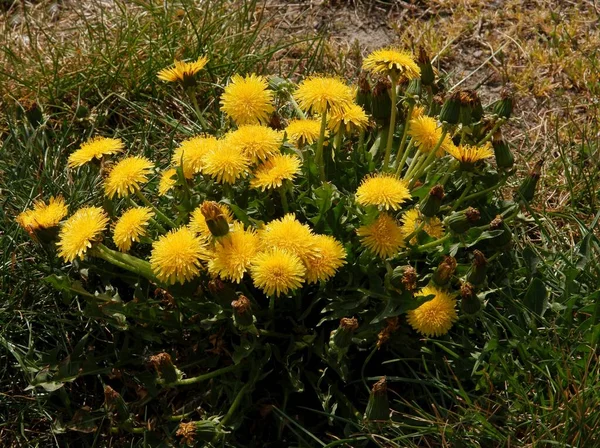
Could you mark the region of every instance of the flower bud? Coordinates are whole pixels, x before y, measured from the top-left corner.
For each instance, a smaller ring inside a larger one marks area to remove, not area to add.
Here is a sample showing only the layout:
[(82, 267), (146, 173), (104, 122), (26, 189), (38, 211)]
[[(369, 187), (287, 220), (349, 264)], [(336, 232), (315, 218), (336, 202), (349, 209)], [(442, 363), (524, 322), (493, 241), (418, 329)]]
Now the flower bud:
[(533, 200), (538, 182), (541, 175), (541, 168), (545, 160), (541, 159), (535, 164), (533, 169), (529, 173), (519, 188), (517, 194), (517, 198), (522, 198), (525, 202), (529, 202)]
[(501, 99), (494, 103), (493, 112), (495, 114), (500, 118), (508, 119), (511, 115), (513, 110), (514, 102), (514, 94), (511, 86), (506, 86), (501, 93)]
[(386, 319), (386, 326), (378, 334), (377, 348), (379, 348), (390, 339), (391, 335), (399, 329), (399, 318), (396, 316)]
[(229, 232), (229, 225), (225, 215), (217, 203), (213, 201), (206, 201), (201, 204), (201, 212), (212, 235), (216, 237), (221, 237), (227, 235)]
[(130, 413), (126, 403), (120, 394), (111, 387), (107, 385), (104, 387), (105, 407), (106, 410), (112, 413), (115, 421), (119, 423), (123, 423), (130, 418)]
[(251, 303), (249, 299), (244, 295), (240, 295), (237, 299), (231, 302), (233, 313), (234, 321), (237, 326), (241, 328), (246, 328), (250, 326), (254, 323), (253, 314), (251, 308)]
[(503, 220), (502, 215), (497, 215), (490, 223), (489, 230), (502, 230), (501, 234), (492, 239), (492, 243), (498, 247), (503, 247), (510, 243), (512, 239), (512, 235), (509, 227)]
[(413, 97), (414, 98), (418, 98), (421, 96), (422, 92), (422, 88), (421, 81), (418, 77), (414, 79), (410, 80), (407, 87), (405, 91), (405, 96), (411, 99), (412, 103), (414, 103)]
[(433, 68), (429, 56), (426, 52), (423, 46), (419, 47), (417, 62), (420, 68), (421, 72), (421, 83), (426, 86), (432, 86), (435, 80), (435, 76)]
[(467, 275), (467, 281), (473, 285), (479, 285), (485, 282), (487, 271), (487, 260), (485, 256), (482, 252), (478, 250), (473, 251), (474, 260), (469, 271)]
[(457, 92), (449, 97), (443, 105), (440, 112), (439, 118), (442, 123), (446, 123), (454, 125), (459, 123), (461, 106), (461, 103), (458, 94), (461, 92)]
[(479, 111), (479, 107), (481, 107), (481, 103), (475, 91), (471, 90), (460, 90), (455, 94), (458, 99), (460, 103), (459, 118), (459, 122), (464, 126), (468, 126), (474, 121), (479, 121), (483, 113), (482, 111), (477, 120), (475, 120), (473, 116), (473, 112), (478, 104), (477, 110)]
[(390, 416), (389, 401), (387, 391), (387, 387), (386, 378), (384, 377), (373, 385), (370, 395), (365, 414), (364, 419), (374, 421), (385, 421), (389, 420)]
[(417, 287), (417, 277), (416, 270), (411, 266), (399, 266), (394, 269), (391, 274), (390, 279), (390, 283), (392, 287), (397, 290), (405, 290), (410, 292), (414, 291)]
[(442, 185), (434, 185), (429, 192), (429, 193), (424, 202), (421, 203), (420, 209), (422, 214), (427, 217), (432, 217), (436, 215), (439, 211), (443, 199), (445, 195), (444, 189)]
[(440, 286), (445, 286), (450, 280), (456, 269), (457, 265), (456, 259), (451, 256), (446, 256), (442, 262), (438, 266), (434, 272), (432, 278), (433, 282)]
[(430, 111), (429, 115), (434, 116), (440, 114), (442, 108), (445, 102), (444, 97), (442, 93), (434, 95), (430, 107)]
[(492, 143), (493, 147), (497, 166), (500, 168), (509, 169), (514, 165), (514, 157), (512, 153), (508, 144), (503, 140), (500, 132), (499, 131), (493, 136)]
[(331, 332), (329, 345), (334, 351), (341, 350), (345, 350), (351, 345), (353, 333), (355, 332), (359, 325), (356, 318), (342, 318), (340, 321), (339, 327), (335, 330)]
[(390, 118), (392, 105), (391, 98), (388, 91), (391, 87), (390, 81), (386, 78), (380, 78), (373, 89), (372, 94), (371, 107), (373, 118), (381, 120), (386, 120)]
[(366, 75), (363, 71), (359, 77), (358, 82), (358, 86), (356, 99), (356, 103), (364, 109), (367, 113), (371, 112), (372, 103), (372, 99), (371, 88)]
[(481, 308), (481, 303), (479, 299), (475, 293), (475, 288), (470, 283), (466, 282), (461, 285), (460, 291), (461, 295), (461, 310), (466, 314), (474, 314), (478, 312)]
[(219, 434), (224, 434), (224, 432), (221, 428), (217, 419), (212, 420), (206, 420), (187, 422), (181, 422), (176, 432), (176, 436), (181, 437), (182, 445), (191, 446), (205, 446), (197, 442), (210, 442)]
[(169, 354), (163, 352), (156, 355), (150, 356), (149, 362), (155, 369), (161, 378), (163, 379), (166, 384), (172, 383), (181, 378), (181, 374), (178, 370), (173, 363), (171, 358)]
[(479, 220), (480, 216), (480, 212), (476, 209), (472, 207), (470, 207), (465, 210), (459, 212), (455, 212), (446, 218), (444, 222), (452, 231), (458, 234), (464, 233), (471, 228), (471, 226)]

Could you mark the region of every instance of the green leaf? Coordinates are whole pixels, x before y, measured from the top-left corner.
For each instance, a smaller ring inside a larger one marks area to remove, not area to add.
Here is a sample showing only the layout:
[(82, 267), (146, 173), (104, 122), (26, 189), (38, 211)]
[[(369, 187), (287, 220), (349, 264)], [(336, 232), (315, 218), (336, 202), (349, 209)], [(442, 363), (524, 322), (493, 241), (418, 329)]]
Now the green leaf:
[(548, 293), (544, 284), (540, 279), (536, 277), (532, 281), (528, 288), (523, 301), (525, 305), (533, 312), (542, 317), (548, 307)]

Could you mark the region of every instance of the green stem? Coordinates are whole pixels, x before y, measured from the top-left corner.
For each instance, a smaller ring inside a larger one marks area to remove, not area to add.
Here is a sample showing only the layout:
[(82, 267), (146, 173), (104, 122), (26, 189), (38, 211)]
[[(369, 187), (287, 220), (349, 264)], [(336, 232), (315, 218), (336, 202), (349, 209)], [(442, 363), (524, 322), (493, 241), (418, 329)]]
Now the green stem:
[(303, 111), (302, 111), (294, 98), (292, 93), (290, 92), (288, 96), (289, 96), (289, 100), (292, 105), (294, 108), (296, 115), (302, 119), (306, 119), (306, 116)]
[[(153, 218), (150, 218), (149, 221), (155, 226), (156, 226), (161, 233), (165, 233), (167, 232), (165, 228), (157, 221)], [(137, 208), (138, 207), (139, 207), (135, 201), (129, 196), (128, 195), (128, 199), (132, 206)]]
[(414, 171), (417, 166), (421, 163), (422, 159), (426, 158), (425, 154), (422, 152), (417, 150), (406, 172), (403, 177), (403, 179), (407, 180), (412, 172)]
[(449, 168), (440, 182), (440, 185), (445, 186), (445, 185), (449, 178), (451, 174), (459, 168), (460, 164), (459, 160), (454, 160), (452, 164)]
[(418, 251), (422, 251), (421, 252), (429, 249), (434, 248), (442, 244), (446, 241), (451, 238), (451, 234), (449, 233), (443, 237), (439, 239), (423, 245), (419, 246), (414, 250)]
[(391, 76), (391, 102), (392, 104), (390, 120), (389, 132), (387, 137), (387, 141), (385, 153), (382, 170), (385, 171), (387, 170), (391, 153), (391, 149), (393, 141), (397, 111), (397, 92), (396, 90), (397, 80), (395, 76)]
[(209, 127), (203, 116), (202, 112), (201, 111), (193, 88), (188, 88), (190, 89), (186, 89), (187, 94), (191, 101), (197, 117), (198, 121), (199, 121), (203, 131), (208, 131)]
[(505, 123), (506, 119), (502, 118), (496, 122), (494, 126), (490, 131), (483, 139), (478, 142), (477, 141), (477, 146), (481, 145), (481, 144), (485, 143), (492, 138), (496, 131)]
[(159, 284), (161, 283), (155, 276), (151, 268), (150, 263), (146, 261), (133, 256), (112, 250), (101, 243), (98, 243), (90, 253), (94, 256), (101, 258), (110, 263), (116, 266), (129, 271), (146, 278), (149, 280)]
[(338, 131), (337, 131), (334, 142), (334, 149), (339, 151), (340, 147), (341, 147), (341, 143), (343, 135), (343, 130), (341, 125), (341, 123)]
[(416, 174), (412, 175), (412, 179), (409, 185), (412, 187), (416, 181), (423, 173), (425, 168), (427, 168), (431, 162), (435, 159), (436, 155), (444, 140), (448, 132), (448, 128), (445, 128), (442, 133), (439, 140), (428, 156), (425, 162), (416, 170)]
[(241, 365), (238, 364), (234, 364), (199, 376), (182, 379), (169, 383), (165, 383), (164, 379), (158, 379), (157, 382), (158, 384), (165, 385), (170, 387), (186, 385), (189, 385), (205, 381), (235, 370)]
[(278, 188), (278, 190), (281, 198), (281, 202), (284, 213), (284, 214), (288, 214), (289, 208), (288, 203), (286, 195), (286, 189), (284, 185)]
[(357, 149), (357, 152), (362, 156), (364, 149), (365, 136), (366, 132), (364, 128), (360, 131)]
[(406, 243), (410, 242), (412, 238), (418, 234), (423, 228), (425, 225), (425, 220), (423, 219), (416, 229), (414, 231), (404, 238), (404, 239)]
[(176, 228), (176, 224), (170, 219), (161, 211), (150, 202), (143, 194), (140, 190), (136, 190), (135, 194), (146, 206), (150, 207), (161, 220), (172, 228)]
[(240, 390), (237, 395), (235, 399), (227, 413), (218, 425), (218, 429), (223, 428), (232, 417), (237, 409), (241, 403), (244, 396), (248, 390), (253, 386), (253, 382), (245, 384)]
[(450, 212), (451, 212), (455, 211), (458, 207), (465, 199), (467, 194), (471, 189), (473, 184), (472, 183), (472, 178), (469, 176), (467, 179), (467, 185), (463, 191), (461, 195), (454, 203), (450, 210)]
[(396, 173), (397, 177), (401, 175), (402, 169), (406, 162), (409, 156), (414, 145), (414, 140), (411, 140), (402, 157), (402, 159), (398, 165)]
[(506, 178), (500, 180), (498, 184), (493, 186), (477, 192), (463, 198), (462, 201), (470, 201), (478, 198), (501, 187), (506, 182)]
[(315, 163), (318, 165), (320, 176), (321, 183), (326, 181), (325, 174), (325, 169), (323, 157), (323, 147), (325, 138), (325, 134), (327, 123), (327, 110), (325, 110), (322, 115), (320, 132), (316, 150), (315, 159)]
[(403, 157), (404, 151), (404, 147), (408, 134), (408, 130), (410, 126), (410, 122), (414, 106), (415, 105), (411, 103), (409, 106), (402, 136), (395, 163), (396, 168), (399, 164), (399, 162)]

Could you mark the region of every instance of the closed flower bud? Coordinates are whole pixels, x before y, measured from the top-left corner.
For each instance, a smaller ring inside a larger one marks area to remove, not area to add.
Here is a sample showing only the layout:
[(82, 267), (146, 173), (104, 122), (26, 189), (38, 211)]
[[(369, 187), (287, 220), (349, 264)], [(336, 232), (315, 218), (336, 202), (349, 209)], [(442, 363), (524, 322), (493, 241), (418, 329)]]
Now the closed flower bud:
[(417, 62), (421, 71), (421, 83), (426, 86), (432, 86), (435, 80), (435, 76), (433, 68), (429, 56), (426, 52), (423, 47), (419, 47)]
[(461, 107), (460, 99), (457, 93), (455, 93), (448, 98), (444, 103), (441, 109), (439, 117), (440, 121), (443, 122), (454, 125), (459, 123)]
[(446, 256), (442, 262), (438, 266), (434, 272), (432, 278), (433, 282), (440, 286), (444, 286), (449, 283), (450, 280), (456, 269), (457, 263), (455, 258), (450, 256)]
[[(415, 79), (410, 80), (406, 89), (405, 92), (406, 97), (411, 98), (418, 98), (421, 96), (422, 90), (421, 80), (419, 78), (415, 78)], [(414, 100), (411, 102), (414, 103)]]
[(477, 103), (481, 107), (481, 103), (475, 91), (469, 90), (463, 90), (456, 92), (455, 97), (457, 97), (460, 103), (459, 122), (464, 126), (469, 126), (472, 122), (477, 121), (481, 118), (482, 113), (480, 114), (478, 119), (476, 121), (473, 117), (473, 112)]
[(237, 326), (241, 328), (246, 328), (250, 326), (254, 323), (253, 314), (251, 308), (251, 304), (249, 299), (243, 295), (240, 295), (237, 299), (231, 302), (233, 313), (234, 320)]
[(373, 89), (372, 94), (371, 108), (373, 117), (380, 120), (386, 120), (390, 118), (392, 105), (391, 98), (388, 91), (391, 87), (390, 81), (386, 78), (380, 78)]
[(229, 225), (223, 212), (217, 203), (213, 201), (206, 201), (201, 204), (200, 210), (206, 221), (206, 223), (212, 235), (216, 237), (221, 237), (227, 235), (229, 232)]
[(507, 143), (503, 139), (499, 131), (493, 136), (492, 143), (493, 147), (497, 166), (500, 168), (509, 169), (514, 165), (514, 157)]
[(219, 434), (223, 434), (226, 432), (222, 430), (218, 420), (214, 419), (215, 420), (205, 420), (180, 423), (175, 435), (181, 438), (182, 445), (191, 446), (200, 446), (199, 442), (210, 442)]
[(391, 286), (397, 290), (405, 290), (410, 292), (414, 291), (417, 287), (417, 274), (415, 269), (411, 266), (405, 265), (407, 266), (399, 266), (394, 269), (391, 275)]
[(436, 185), (431, 188), (424, 202), (421, 203), (420, 209), (422, 214), (427, 217), (432, 217), (436, 215), (439, 211), (443, 199), (445, 195), (444, 189), (442, 185)]
[(373, 385), (370, 395), (365, 414), (365, 419), (372, 421), (385, 421), (389, 420), (390, 416), (389, 401), (387, 391), (387, 387), (386, 378), (384, 377)]
[(444, 97), (442, 93), (434, 95), (434, 96), (430, 106), (430, 115), (433, 116), (440, 114), (442, 108), (445, 102)]
[(181, 374), (178, 370), (173, 363), (171, 358), (169, 354), (164, 352), (150, 357), (149, 362), (155, 369), (159, 375), (164, 381), (165, 384), (169, 384), (174, 382), (181, 378)]
[(464, 233), (471, 228), (471, 226), (479, 220), (480, 216), (480, 212), (474, 208), (470, 207), (467, 209), (459, 212), (455, 212), (446, 218), (444, 222), (454, 233), (460, 234)]
[(331, 332), (330, 346), (334, 351), (347, 349), (351, 345), (352, 339), (353, 334), (359, 326), (356, 318), (342, 318), (340, 321), (339, 327), (335, 330)]
[(365, 73), (361, 73), (361, 74), (358, 80), (358, 86), (356, 99), (356, 103), (364, 109), (367, 113), (371, 112), (372, 103), (372, 99), (371, 88)]
[(460, 291), (461, 295), (461, 301), (460, 305), (463, 312), (467, 314), (474, 314), (478, 312), (481, 308), (481, 303), (479, 299), (475, 293), (475, 288), (470, 283), (466, 282), (461, 285)]
[(123, 423), (130, 418), (130, 413), (128, 407), (126, 403), (120, 394), (108, 385), (104, 387), (105, 407), (106, 410), (112, 413), (113, 420), (119, 423)]
[(506, 86), (501, 93), (501, 99), (494, 103), (493, 112), (495, 114), (500, 118), (508, 119), (511, 115), (513, 110), (514, 102), (514, 94), (511, 86)]
[(541, 168), (545, 160), (541, 159), (535, 164), (533, 169), (529, 173), (519, 188), (517, 194), (517, 198), (522, 199), (526, 202), (532, 201), (535, 195), (536, 188), (541, 175)]
[(494, 244), (498, 247), (502, 247), (507, 245), (512, 239), (512, 235), (510, 229), (504, 221), (501, 215), (497, 215), (490, 223), (490, 230), (502, 230), (501, 234), (492, 239), (493, 244)]
[(467, 281), (473, 285), (479, 285), (485, 282), (487, 271), (487, 260), (485, 256), (482, 252), (478, 250), (473, 251), (474, 260), (469, 271), (467, 275)]

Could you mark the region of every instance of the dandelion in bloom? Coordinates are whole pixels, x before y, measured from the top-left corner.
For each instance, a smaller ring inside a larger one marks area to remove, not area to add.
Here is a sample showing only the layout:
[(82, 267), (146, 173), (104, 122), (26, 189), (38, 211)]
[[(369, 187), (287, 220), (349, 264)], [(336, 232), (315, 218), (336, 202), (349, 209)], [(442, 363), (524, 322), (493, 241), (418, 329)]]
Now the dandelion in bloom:
[(158, 78), (164, 81), (171, 82), (182, 82), (185, 86), (194, 85), (194, 77), (198, 72), (204, 68), (208, 61), (207, 57), (200, 57), (195, 61), (187, 62), (175, 60), (173, 66), (164, 69), (158, 72)]
[(458, 318), (455, 308), (456, 300), (446, 292), (431, 286), (426, 286), (416, 295), (423, 296), (434, 295), (434, 298), (424, 303), (417, 308), (408, 312), (407, 319), (412, 328), (421, 334), (430, 337), (437, 336), (441, 336), (447, 333)]
[[(310, 145), (316, 142), (319, 138), (321, 125), (319, 120), (309, 119), (297, 119), (290, 121), (285, 131), (288, 140), (292, 142), (296, 147), (301, 148), (306, 145)], [(328, 133), (327, 131), (326, 138)]]
[(149, 207), (135, 207), (124, 212), (114, 226), (113, 235), (113, 240), (118, 249), (122, 252), (126, 252), (130, 250), (133, 242), (139, 242), (141, 238), (147, 234), (147, 227), (154, 214)]
[(304, 280), (306, 269), (299, 257), (292, 253), (282, 249), (277, 248), (273, 248), (255, 255), (250, 268), (251, 276), (256, 287), (260, 289), (268, 296), (286, 294), (290, 291), (300, 288)]
[(290, 213), (281, 218), (270, 222), (259, 232), (262, 248), (277, 248), (285, 250), (296, 255), (304, 260), (313, 254), (315, 246), (314, 234), (308, 226), (297, 221), (294, 214)]
[(350, 104), (350, 105), (332, 112), (329, 116), (328, 121), (328, 127), (336, 134), (341, 128), (348, 133), (355, 131), (365, 130), (369, 123), (369, 119), (363, 108), (356, 104)]
[(373, 73), (380, 73), (400, 77), (406, 80), (411, 80), (420, 77), (420, 69), (418, 65), (411, 54), (394, 48), (386, 48), (374, 51), (369, 56), (365, 58), (362, 65), (363, 69)]
[(109, 220), (105, 212), (100, 207), (85, 207), (76, 211), (71, 217), (66, 220), (61, 229), (59, 234), (58, 249), (58, 255), (66, 261), (71, 262), (77, 257), (81, 257), (92, 247), (93, 243), (101, 240), (103, 232)]
[(149, 160), (140, 156), (133, 156), (122, 160), (111, 168), (104, 183), (105, 195), (112, 199), (115, 195), (118, 197), (124, 197), (140, 189), (141, 184), (147, 183), (147, 178), (153, 168), (153, 163)]
[(159, 182), (158, 188), (158, 192), (160, 196), (164, 196), (176, 185), (177, 181), (177, 170), (173, 167), (162, 172)]
[(222, 279), (240, 283), (244, 275), (249, 268), (252, 260), (258, 251), (259, 245), (259, 239), (254, 229), (244, 230), (243, 224), (239, 223), (235, 223), (232, 230), (224, 237), (217, 240), (210, 260), (208, 264), (208, 269), (211, 274), (217, 275)]
[(221, 110), (238, 125), (264, 123), (268, 122), (269, 116), (274, 110), (272, 103), (273, 97), (273, 92), (269, 90), (267, 80), (263, 77), (252, 74), (244, 78), (239, 75), (235, 75), (231, 78), (231, 82), (225, 87), (224, 92), (221, 97)]
[(413, 109), (410, 118), (413, 119), (417, 119), (427, 115), (426, 114), (425, 106), (420, 105), (416, 105)]
[(219, 149), (220, 142), (214, 137), (206, 135), (200, 135), (182, 141), (179, 147), (175, 149), (170, 163), (176, 168), (182, 164), (183, 172), (185, 179), (192, 179), (194, 175), (200, 172), (204, 165), (204, 157), (210, 152)]
[(364, 206), (369, 206), (371, 205), (381, 207), (387, 210), (391, 209), (396, 210), (406, 201), (411, 198), (407, 182), (393, 175), (385, 174), (374, 174), (366, 177), (358, 188), (356, 194), (356, 198), (358, 203)]
[(494, 157), (494, 152), (490, 142), (487, 142), (484, 146), (480, 147), (467, 145), (453, 146), (445, 149), (446, 151), (456, 159), (460, 161), (463, 166), (471, 166), (475, 163), (486, 158)]
[(300, 108), (306, 112), (311, 112), (321, 114), (325, 114), (329, 111), (335, 112), (351, 105), (354, 99), (354, 93), (352, 89), (341, 80), (337, 78), (318, 76), (314, 76), (304, 80), (299, 84), (294, 96)]
[(292, 180), (300, 173), (301, 160), (295, 155), (279, 154), (270, 158), (256, 169), (254, 173), (254, 177), (251, 181), (250, 186), (264, 191), (268, 189), (280, 188), (285, 180)]
[(257, 125), (242, 125), (236, 130), (228, 134), (225, 138), (224, 145), (230, 145), (238, 148), (254, 163), (265, 160), (271, 156), (279, 153), (283, 138), (282, 133), (265, 126)]
[(203, 173), (212, 177), (219, 183), (227, 183), (231, 184), (235, 183), (237, 179), (246, 176), (250, 170), (250, 160), (239, 148), (225, 144), (221, 144), (214, 150), (207, 153), (204, 158), (204, 162)]
[(313, 252), (305, 261), (305, 265), (307, 270), (306, 275), (306, 279), (308, 283), (315, 283), (319, 281), (326, 281), (335, 275), (338, 269), (345, 264), (346, 252), (341, 243), (331, 236), (325, 235), (315, 235), (313, 239), (315, 243)]
[(71, 168), (80, 167), (96, 159), (100, 160), (103, 156), (115, 154), (121, 152), (124, 148), (123, 142), (119, 139), (100, 137), (95, 137), (88, 140), (81, 145), (80, 148), (71, 154), (68, 159), (68, 166)]
[(16, 222), (33, 237), (35, 232), (39, 229), (49, 229), (57, 226), (62, 219), (66, 216), (68, 211), (63, 197), (51, 197), (48, 203), (41, 201), (35, 201), (33, 209), (24, 211), (17, 216)]
[[(198, 234), (198, 235), (204, 242), (208, 242), (212, 238), (212, 234), (206, 221), (206, 219), (202, 211), (202, 205), (193, 210), (191, 214), (189, 226), (191, 230)], [(227, 205), (218, 203), (217, 205), (221, 212), (221, 215), (229, 225), (233, 222), (233, 216), (231, 211)]]
[[(413, 138), (415, 147), (420, 151), (428, 154), (435, 148), (442, 137), (443, 133), (441, 128), (436, 119), (425, 115), (410, 120), (409, 125), (408, 134)], [(447, 147), (453, 145), (450, 137), (447, 134), (436, 152), (436, 156), (439, 157), (443, 156)]]
[[(413, 208), (404, 213), (402, 219), (403, 222), (402, 229), (406, 237), (417, 230), (420, 226), (424, 218), (421, 214), (418, 209)], [(435, 216), (427, 219), (422, 229), (424, 231), (431, 237), (437, 239), (443, 237), (444, 233), (444, 228), (440, 219)], [(417, 243), (417, 234), (409, 241), (413, 245)]]
[(361, 227), (356, 231), (361, 240), (361, 244), (381, 258), (387, 258), (396, 255), (400, 248), (404, 247), (404, 239), (405, 235), (395, 219), (386, 213), (381, 213), (377, 219), (372, 223)]
[(181, 227), (171, 231), (154, 242), (150, 259), (151, 268), (158, 279), (164, 283), (171, 284), (178, 282), (182, 284), (198, 276), (202, 266), (201, 261), (207, 259), (207, 251), (202, 241), (192, 230), (187, 227)]

